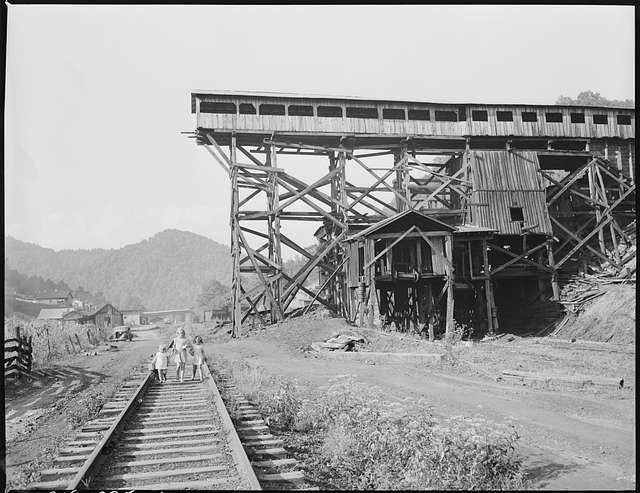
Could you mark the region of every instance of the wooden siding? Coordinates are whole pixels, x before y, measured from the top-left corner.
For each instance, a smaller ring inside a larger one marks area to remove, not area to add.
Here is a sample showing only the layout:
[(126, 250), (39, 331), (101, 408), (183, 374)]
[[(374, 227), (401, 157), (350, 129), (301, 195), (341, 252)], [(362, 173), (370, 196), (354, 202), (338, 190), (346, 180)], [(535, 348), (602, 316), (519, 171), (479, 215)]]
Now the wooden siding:
[[(348, 133), (391, 136), (493, 136), (592, 138), (635, 138), (635, 110), (623, 108), (605, 108), (553, 106), (501, 105), (464, 105), (427, 103), (365, 102), (358, 100), (348, 101), (337, 99), (259, 97), (206, 94), (192, 94), (198, 128), (226, 131), (256, 133), (287, 132), (344, 134)], [(314, 106), (314, 115), (317, 115), (317, 106), (337, 106), (342, 108), (343, 117), (334, 118), (311, 116), (217, 114), (200, 112), (200, 101), (213, 102), (231, 102), (236, 104), (236, 113), (240, 103), (252, 103), (258, 113), (260, 104), (305, 105)], [(377, 108), (378, 119), (346, 118), (346, 107), (363, 108)], [(435, 121), (435, 111), (454, 111), (464, 118), (460, 121)], [(406, 119), (409, 109), (430, 110), (430, 121)], [(405, 111), (405, 120), (382, 119), (383, 109), (401, 109)], [(497, 121), (496, 111), (512, 111), (514, 121)], [(473, 121), (472, 110), (487, 111), (488, 121)], [(537, 113), (537, 122), (523, 122), (521, 115), (523, 111)], [(562, 114), (562, 123), (546, 122), (547, 112)], [(585, 123), (571, 123), (570, 113), (584, 113)], [(631, 119), (631, 125), (618, 125), (616, 115), (628, 115)], [(608, 118), (608, 124), (594, 124), (593, 115), (605, 114)]]
[(501, 234), (513, 234), (518, 235), (522, 233), (520, 222), (511, 220), (510, 207), (521, 207), (524, 219), (523, 227), (538, 225), (529, 229), (529, 233), (552, 234), (552, 229), (546, 204), (545, 182), (538, 172), (539, 165), (536, 152), (478, 151), (471, 151), (471, 174), (472, 186), (471, 207), (472, 221), (474, 225), (496, 229)]

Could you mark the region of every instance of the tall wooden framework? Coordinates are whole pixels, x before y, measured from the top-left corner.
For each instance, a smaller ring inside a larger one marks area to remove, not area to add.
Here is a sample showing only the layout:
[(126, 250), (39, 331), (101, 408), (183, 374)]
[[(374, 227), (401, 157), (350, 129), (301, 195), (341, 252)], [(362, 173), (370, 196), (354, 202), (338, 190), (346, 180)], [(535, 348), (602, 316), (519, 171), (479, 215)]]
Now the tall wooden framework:
[[(523, 106), (446, 105), (442, 104), (201, 91), (192, 93), (192, 111), (197, 115), (197, 128), (193, 135), (227, 173), (231, 185), (232, 315), (234, 335), (239, 335), (242, 323), (250, 317), (273, 323), (286, 317), (300, 291), (355, 323), (391, 323), (401, 330), (432, 330), (433, 313), (444, 312), (442, 324), (449, 332), (466, 309), (491, 332), (499, 328), (494, 288), (515, 279), (537, 282), (539, 296), (559, 297), (558, 278), (563, 269), (574, 268), (591, 255), (618, 265), (618, 244), (630, 242), (623, 229), (634, 219), (635, 111), (626, 109)], [(326, 170), (315, 181), (306, 181), (278, 161), (283, 154), (311, 158)], [(317, 221), (318, 248), (311, 251), (286, 234), (289, 221)], [(307, 262), (295, 273), (284, 272), (283, 247), (303, 256)], [(424, 220), (441, 223), (440, 232), (426, 233)], [(312, 272), (320, 272), (318, 286), (312, 288), (306, 282)], [(429, 234), (442, 235), (442, 247), (435, 245)]]

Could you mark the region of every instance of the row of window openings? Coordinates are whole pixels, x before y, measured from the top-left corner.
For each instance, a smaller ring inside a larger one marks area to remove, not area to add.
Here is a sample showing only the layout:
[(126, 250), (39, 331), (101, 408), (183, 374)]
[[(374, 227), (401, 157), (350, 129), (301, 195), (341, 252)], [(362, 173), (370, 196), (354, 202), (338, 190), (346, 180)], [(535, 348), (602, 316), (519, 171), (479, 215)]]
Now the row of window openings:
[[(200, 111), (204, 113), (229, 114), (236, 114), (236, 103), (210, 102), (200, 102)], [(378, 119), (378, 108), (346, 107), (346, 116), (350, 118)], [(462, 109), (458, 111), (435, 110), (435, 121), (466, 121), (466, 112)], [(343, 118), (343, 107), (336, 106), (317, 106), (317, 117), (328, 117)], [(259, 104), (260, 115), (268, 115), (285, 116), (285, 106), (278, 104)], [(288, 105), (288, 116), (314, 116), (314, 107), (306, 105)], [(383, 119), (398, 120), (405, 120), (405, 109), (383, 109)], [(408, 109), (408, 120), (431, 120), (430, 110), (424, 110)], [(562, 123), (564, 114), (558, 112), (546, 112), (545, 116), (547, 123)], [(256, 114), (256, 109), (253, 104), (245, 103), (239, 103), (239, 114)], [(472, 121), (488, 121), (488, 112), (484, 110), (472, 110)], [(496, 111), (496, 121), (513, 121), (513, 111)], [(537, 112), (521, 112), (522, 122), (537, 122)], [(571, 123), (585, 123), (585, 113), (570, 113)], [(631, 125), (631, 115), (617, 115), (617, 123), (621, 125)], [(593, 123), (598, 124), (608, 124), (608, 115), (593, 115)]]

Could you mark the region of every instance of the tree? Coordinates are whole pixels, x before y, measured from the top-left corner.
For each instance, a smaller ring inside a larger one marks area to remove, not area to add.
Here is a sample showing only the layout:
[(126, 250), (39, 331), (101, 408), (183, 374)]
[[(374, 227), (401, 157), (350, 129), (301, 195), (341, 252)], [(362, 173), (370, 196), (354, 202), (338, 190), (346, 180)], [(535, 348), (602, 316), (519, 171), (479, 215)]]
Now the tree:
[(555, 104), (559, 105), (597, 106), (620, 107), (627, 108), (635, 108), (635, 101), (631, 99), (619, 100), (610, 100), (600, 95), (599, 93), (589, 90), (579, 93), (576, 99), (564, 96), (559, 97)]
[(216, 280), (212, 280), (204, 286), (197, 298), (197, 303), (200, 308), (205, 309), (220, 308), (230, 303), (230, 289), (226, 286)]

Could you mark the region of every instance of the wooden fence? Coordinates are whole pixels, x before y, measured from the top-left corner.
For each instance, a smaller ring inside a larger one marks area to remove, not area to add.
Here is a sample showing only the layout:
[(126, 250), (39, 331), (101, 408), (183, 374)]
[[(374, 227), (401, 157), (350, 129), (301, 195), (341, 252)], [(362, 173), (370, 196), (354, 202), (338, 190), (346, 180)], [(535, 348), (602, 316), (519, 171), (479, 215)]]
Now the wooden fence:
[(5, 376), (12, 376), (17, 377), (23, 374), (29, 374), (32, 366), (33, 355), (32, 336), (26, 337), (21, 335), (19, 326), (14, 328), (14, 337), (4, 341), (4, 370)]

